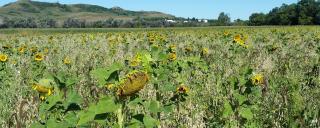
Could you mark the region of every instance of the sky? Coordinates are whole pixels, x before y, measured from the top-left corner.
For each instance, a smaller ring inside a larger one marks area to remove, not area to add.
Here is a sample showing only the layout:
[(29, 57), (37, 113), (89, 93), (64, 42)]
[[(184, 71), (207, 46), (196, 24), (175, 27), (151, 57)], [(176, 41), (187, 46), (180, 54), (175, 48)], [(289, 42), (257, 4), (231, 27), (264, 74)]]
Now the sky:
[[(247, 20), (252, 13), (257, 12), (261, 12), (268, 13), (272, 8), (280, 6), (284, 3), (289, 4), (297, 2), (299, 0), (37, 0), (35, 1), (48, 2), (58, 2), (62, 4), (76, 4), (80, 3), (85, 4), (90, 4), (97, 5), (109, 8), (116, 6), (120, 7), (127, 10), (140, 11), (142, 10), (147, 11), (158, 11), (174, 15), (178, 17), (190, 18), (195, 17), (200, 19), (204, 18), (205, 19), (216, 19), (220, 12), (226, 12), (231, 18), (233, 20), (240, 18), (240, 19)], [(15, 2), (17, 0), (0, 0), (0, 6), (11, 2)]]

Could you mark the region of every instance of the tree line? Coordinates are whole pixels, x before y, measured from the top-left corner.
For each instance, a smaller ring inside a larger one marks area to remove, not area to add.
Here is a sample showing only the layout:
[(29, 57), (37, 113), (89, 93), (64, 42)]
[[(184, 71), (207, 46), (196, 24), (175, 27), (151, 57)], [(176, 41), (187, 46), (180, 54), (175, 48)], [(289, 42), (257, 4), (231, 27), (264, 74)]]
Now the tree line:
[(301, 0), (297, 3), (291, 4), (283, 4), (282, 6), (273, 8), (270, 12), (266, 13), (252, 13), (248, 20), (235, 19), (233, 22), (228, 14), (223, 12), (219, 14), (217, 19), (208, 20), (208, 22), (202, 22), (195, 18), (175, 18), (173, 22), (169, 22), (162, 18), (146, 18), (138, 17), (131, 20), (122, 20), (110, 18), (110, 19), (95, 21), (88, 21), (79, 19), (71, 18), (61, 21), (50, 18), (37, 19), (32, 17), (22, 18), (4, 18), (1, 24), (0, 20), (0, 28), (55, 28), (59, 27), (68, 28), (128, 28), (151, 27), (192, 27), (219, 26), (249, 26), (272, 25), (320, 25), (320, 1), (316, 0)]

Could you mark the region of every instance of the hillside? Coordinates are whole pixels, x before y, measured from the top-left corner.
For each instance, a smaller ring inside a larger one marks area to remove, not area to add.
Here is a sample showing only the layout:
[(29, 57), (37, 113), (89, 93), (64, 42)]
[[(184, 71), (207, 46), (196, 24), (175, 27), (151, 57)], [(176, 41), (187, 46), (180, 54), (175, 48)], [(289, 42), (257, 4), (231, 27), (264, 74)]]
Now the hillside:
[(116, 19), (129, 20), (138, 17), (142, 17), (147, 19), (160, 18), (176, 18), (172, 15), (166, 14), (160, 12), (150, 11), (131, 11), (123, 9), (119, 7), (107, 8), (95, 5), (81, 4), (69, 4), (71, 5), (56, 3), (52, 3), (42, 2), (27, 0), (19, 0), (16, 2), (10, 3), (0, 7), (0, 22), (4, 17), (11, 18), (31, 17), (38, 18), (52, 18), (58, 21), (63, 21), (69, 18), (84, 19), (88, 21), (92, 21), (103, 20), (111, 18)]

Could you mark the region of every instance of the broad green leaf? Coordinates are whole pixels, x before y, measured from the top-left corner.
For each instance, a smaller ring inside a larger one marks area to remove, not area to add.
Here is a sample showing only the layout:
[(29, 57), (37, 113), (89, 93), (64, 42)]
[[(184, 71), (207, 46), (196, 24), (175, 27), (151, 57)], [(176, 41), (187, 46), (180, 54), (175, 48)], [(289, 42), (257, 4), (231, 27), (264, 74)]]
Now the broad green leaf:
[(78, 121), (77, 125), (82, 125), (94, 120), (94, 118), (96, 114), (95, 115), (96, 105), (94, 104), (90, 104), (88, 109), (87, 111), (83, 111), (79, 112), (78, 117), (79, 117), (79, 121)]
[(65, 117), (64, 119), (69, 125), (69, 127), (75, 127), (77, 122), (78, 122), (78, 119), (75, 113), (73, 112), (68, 112)]
[(31, 123), (30, 128), (47, 128), (45, 126), (37, 122), (32, 124)]
[(164, 106), (163, 109), (164, 113), (169, 113), (173, 112), (174, 108), (174, 105), (166, 105), (168, 106)]
[(253, 114), (250, 108), (241, 107), (240, 110), (240, 112), (239, 112), (241, 116), (242, 117), (247, 119), (250, 120), (253, 118)]
[(226, 118), (233, 114), (233, 112), (232, 107), (228, 101), (225, 101), (224, 104), (223, 117)]
[(159, 112), (160, 108), (159, 102), (155, 100), (154, 100), (150, 101), (150, 103), (149, 108), (150, 112), (155, 113)]
[(135, 99), (129, 102), (127, 106), (132, 109), (135, 109), (139, 104), (143, 102), (141, 98), (135, 98)]
[(119, 109), (120, 105), (115, 104), (114, 99), (109, 97), (105, 97), (101, 99), (100, 99), (97, 105), (96, 104), (96, 109), (95, 113), (98, 114), (104, 113), (113, 112)]
[(93, 77), (97, 79), (100, 87), (104, 86), (108, 81), (112, 81), (118, 77), (114, 77), (110, 78), (110, 76), (113, 76), (118, 75), (114, 73), (118, 71), (119, 69), (120, 71), (121, 65), (117, 63), (116, 63), (111, 66), (112, 67), (106, 68), (98, 68), (94, 70), (93, 69), (90, 73)]
[(240, 106), (241, 105), (243, 105), (241, 104), (247, 100), (247, 98), (245, 96), (238, 93), (235, 93), (234, 95), (237, 100), (238, 100)]
[(158, 125), (158, 121), (155, 119), (149, 116), (144, 116), (143, 121), (146, 128), (152, 128), (157, 126)]
[(76, 92), (74, 91), (68, 91), (67, 96), (67, 98), (65, 102), (64, 103), (65, 108), (67, 108), (69, 105), (74, 104), (80, 105), (83, 101), (82, 97)]

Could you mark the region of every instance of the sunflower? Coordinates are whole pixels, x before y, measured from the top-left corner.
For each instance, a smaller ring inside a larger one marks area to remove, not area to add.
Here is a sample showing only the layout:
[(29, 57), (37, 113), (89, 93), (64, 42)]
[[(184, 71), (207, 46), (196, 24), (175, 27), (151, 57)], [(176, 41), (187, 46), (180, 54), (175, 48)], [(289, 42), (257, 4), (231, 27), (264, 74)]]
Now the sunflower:
[(129, 96), (136, 93), (142, 89), (143, 89), (146, 84), (148, 83), (149, 79), (149, 77), (147, 73), (142, 71), (134, 71), (130, 73), (129, 73), (126, 77), (121, 83), (117, 93), (120, 96)]
[(171, 61), (173, 61), (177, 59), (177, 56), (175, 52), (171, 53), (169, 53), (169, 55), (168, 59)]
[(8, 56), (5, 54), (0, 54), (0, 61), (2, 62), (6, 62), (8, 60)]
[(33, 83), (32, 88), (38, 92), (40, 96), (41, 101), (42, 100), (43, 100), (47, 99), (45, 98), (52, 95), (54, 90), (53, 88), (49, 88), (38, 84), (34, 84)]
[(228, 31), (224, 31), (224, 36), (228, 36), (229, 34), (229, 32)]
[(234, 41), (237, 42), (241, 41), (242, 39), (241, 40), (241, 36), (242, 35), (238, 34), (234, 36)]
[(134, 67), (139, 66), (142, 60), (142, 58), (140, 54), (138, 54), (131, 60), (130, 61), (130, 66)]
[(209, 54), (209, 49), (207, 48), (203, 48), (201, 52), (201, 55), (206, 56)]
[(71, 64), (71, 60), (67, 57), (65, 57), (63, 61), (65, 63), (63, 64), (69, 65), (67, 64)]
[(254, 74), (251, 78), (251, 83), (254, 85), (260, 85), (264, 84), (264, 76), (261, 74)]
[(172, 53), (176, 52), (176, 45), (170, 45), (169, 48), (169, 52), (173, 52)]
[(176, 92), (179, 93), (185, 94), (189, 92), (190, 89), (184, 85), (183, 84), (181, 85), (178, 87), (177, 86)]
[(38, 61), (42, 61), (44, 57), (43, 54), (39, 53), (38, 52), (35, 56), (35, 60)]
[(21, 46), (23, 47), (19, 47), (18, 50), (20, 53), (24, 53), (26, 48), (25, 46)]
[(192, 51), (192, 47), (188, 46), (189, 47), (185, 47), (186, 52), (191, 52)]

